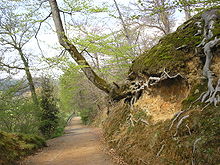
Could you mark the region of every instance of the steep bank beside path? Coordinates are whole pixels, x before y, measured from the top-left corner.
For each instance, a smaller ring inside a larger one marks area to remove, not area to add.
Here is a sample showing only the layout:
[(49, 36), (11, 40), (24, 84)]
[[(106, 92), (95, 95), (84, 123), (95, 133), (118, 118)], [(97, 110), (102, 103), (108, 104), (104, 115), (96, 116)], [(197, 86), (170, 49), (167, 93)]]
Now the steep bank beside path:
[(62, 136), (48, 141), (48, 147), (45, 148), (40, 152), (35, 155), (29, 157), (22, 162), (22, 165), (114, 165), (114, 163), (110, 161), (110, 158), (100, 149), (101, 145), (98, 139), (99, 129), (95, 128), (90, 128), (85, 126), (81, 124), (81, 121), (79, 117), (74, 117), (69, 126), (65, 130), (65, 134)]

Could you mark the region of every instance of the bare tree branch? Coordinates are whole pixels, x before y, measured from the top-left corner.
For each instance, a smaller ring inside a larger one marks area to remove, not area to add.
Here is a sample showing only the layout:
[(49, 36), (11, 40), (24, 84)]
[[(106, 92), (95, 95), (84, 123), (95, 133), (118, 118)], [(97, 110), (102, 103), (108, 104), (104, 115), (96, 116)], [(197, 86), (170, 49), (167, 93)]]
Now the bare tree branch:
[(15, 66), (11, 66), (7, 64), (0, 62), (0, 66), (2, 67), (6, 67), (11, 69), (15, 69), (24, 70), (26, 68)]

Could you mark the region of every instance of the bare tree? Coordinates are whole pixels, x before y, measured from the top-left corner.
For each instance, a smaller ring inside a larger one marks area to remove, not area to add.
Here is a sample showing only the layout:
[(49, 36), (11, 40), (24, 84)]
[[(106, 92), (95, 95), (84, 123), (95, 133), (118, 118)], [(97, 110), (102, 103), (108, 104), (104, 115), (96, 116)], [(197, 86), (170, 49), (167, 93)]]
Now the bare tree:
[(138, 20), (137, 18), (137, 23), (141, 24), (142, 26), (144, 25), (147, 27), (155, 28), (166, 34), (170, 33), (172, 29), (171, 28), (173, 24), (172, 16), (173, 14), (173, 10), (169, 8), (170, 7), (166, 5), (169, 4), (169, 0), (168, 2), (165, 0), (141, 0), (137, 2), (139, 3), (133, 4), (138, 8), (137, 10)]

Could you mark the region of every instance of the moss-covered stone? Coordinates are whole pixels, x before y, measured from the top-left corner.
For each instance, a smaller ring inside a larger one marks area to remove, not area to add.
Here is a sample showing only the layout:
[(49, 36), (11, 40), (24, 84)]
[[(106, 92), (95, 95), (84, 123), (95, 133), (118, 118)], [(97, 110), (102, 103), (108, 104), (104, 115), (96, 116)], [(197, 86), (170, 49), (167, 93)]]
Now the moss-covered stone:
[(0, 164), (4, 165), (8, 165), (13, 164), (22, 157), (30, 154), (34, 151), (42, 147), (46, 146), (45, 140), (42, 138), (38, 136), (25, 134), (17, 134), (2, 132), (0, 132)]

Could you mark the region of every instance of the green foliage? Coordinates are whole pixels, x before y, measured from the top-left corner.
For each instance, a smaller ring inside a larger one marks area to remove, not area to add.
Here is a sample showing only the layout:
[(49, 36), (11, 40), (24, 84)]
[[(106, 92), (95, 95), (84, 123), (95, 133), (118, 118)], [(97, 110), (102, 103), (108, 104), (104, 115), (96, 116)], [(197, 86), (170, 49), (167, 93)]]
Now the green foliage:
[[(24, 84), (23, 83), (18, 81), (17, 83), (8, 86), (3, 88), (0, 92), (0, 130), (3, 130), (9, 132), (33, 133), (35, 133), (39, 132), (38, 131), (37, 126), (38, 128), (38, 122), (37, 115), (38, 107), (34, 104), (30, 98), (27, 98), (21, 95), (22, 91), (21, 90)], [(4, 86), (4, 84), (1, 85)], [(20, 95), (22, 96), (17, 96)]]
[(100, 103), (101, 103), (101, 99), (99, 98), (103, 98), (103, 94), (101, 91), (94, 89), (97, 88), (93, 86), (85, 77), (82, 72), (78, 71), (78, 68), (73, 65), (70, 65), (69, 67), (64, 70), (64, 74), (60, 77), (59, 90), (59, 101), (60, 99), (59, 105), (61, 110), (63, 114), (66, 114), (66, 116), (70, 116), (72, 114), (78, 115), (79, 114), (82, 118), (84, 124), (89, 124), (93, 120), (97, 113), (97, 108)]
[(74, 13), (79, 12), (86, 14), (90, 14), (94, 13), (105, 12), (108, 10), (107, 7), (102, 7), (96, 6), (94, 5), (94, 1), (92, 0), (73, 0), (75, 1), (69, 0), (64, 0), (65, 7), (64, 10), (66, 11), (70, 11)]
[(64, 113), (71, 114), (73, 111), (74, 113), (75, 106), (75, 102), (74, 97), (76, 94), (77, 90), (79, 90), (79, 86), (76, 85), (79, 79), (80, 79), (80, 75), (75, 67), (75, 65), (70, 65), (70, 67), (65, 69), (64, 72), (64, 74), (60, 77), (59, 90), (59, 101), (60, 99), (59, 105), (61, 109)]
[(34, 135), (20, 134), (16, 134), (8, 133), (0, 131), (0, 164), (5, 165), (15, 164), (15, 161), (23, 157), (32, 153), (37, 149), (46, 146), (45, 140), (42, 138), (38, 136)]
[[(14, 132), (31, 133), (35, 133), (39, 132), (37, 130), (38, 122), (36, 112), (38, 110), (36, 106), (28, 99), (23, 99), (21, 100), (17, 100), (16, 106), (11, 104), (10, 103), (10, 107), (11, 109), (1, 110), (0, 113), (0, 129), (9, 132)], [(14, 106), (15, 108), (13, 109), (12, 109)]]
[(41, 104), (40, 102), (41, 107), (41, 111), (39, 115), (40, 120), (41, 122), (39, 128), (40, 132), (47, 138), (49, 138), (53, 137), (59, 125), (59, 120), (58, 113), (59, 115), (59, 110), (57, 106), (57, 101), (54, 96), (54, 91), (53, 86), (50, 79), (46, 77), (45, 76), (42, 80), (42, 84), (41, 99)]
[[(97, 32), (86, 32), (85, 35), (80, 35), (73, 38), (72, 37), (72, 42), (73, 42), (77, 45), (84, 55), (85, 56), (92, 59), (92, 64), (94, 67), (99, 73), (104, 75), (113, 81), (118, 80), (123, 77), (130, 66), (132, 61), (134, 60), (135, 56), (131, 55), (131, 50), (136, 47), (136, 45), (130, 46), (124, 41), (123, 36), (119, 33), (114, 32), (109, 34), (105, 34), (97, 30)], [(79, 30), (82, 28), (78, 26)], [(120, 69), (120, 72), (117, 71)]]
[(91, 121), (90, 117), (91, 119), (91, 112), (92, 114), (91, 110), (87, 109), (82, 109), (80, 112), (80, 116), (83, 123), (84, 124), (86, 125), (90, 123)]
[[(19, 42), (19, 47), (23, 47), (35, 34), (36, 27), (35, 26), (35, 18), (36, 20), (39, 14), (37, 10), (33, 11), (28, 11), (33, 7), (33, 3), (31, 6), (31, 3), (27, 1), (10, 1), (2, 0), (0, 3), (1, 7), (0, 12), (1, 17), (0, 30), (1, 33), (0, 38), (0, 42), (6, 44), (10, 45), (10, 47), (14, 45), (16, 43), (14, 42)], [(15, 36), (16, 40), (11, 39)]]
[(219, 0), (176, 0), (171, 3), (173, 4), (170, 4), (170, 7), (175, 7), (179, 9), (181, 11), (183, 10), (185, 6), (190, 6), (191, 13), (193, 11), (201, 11), (203, 10), (211, 7), (215, 7), (219, 6)]

